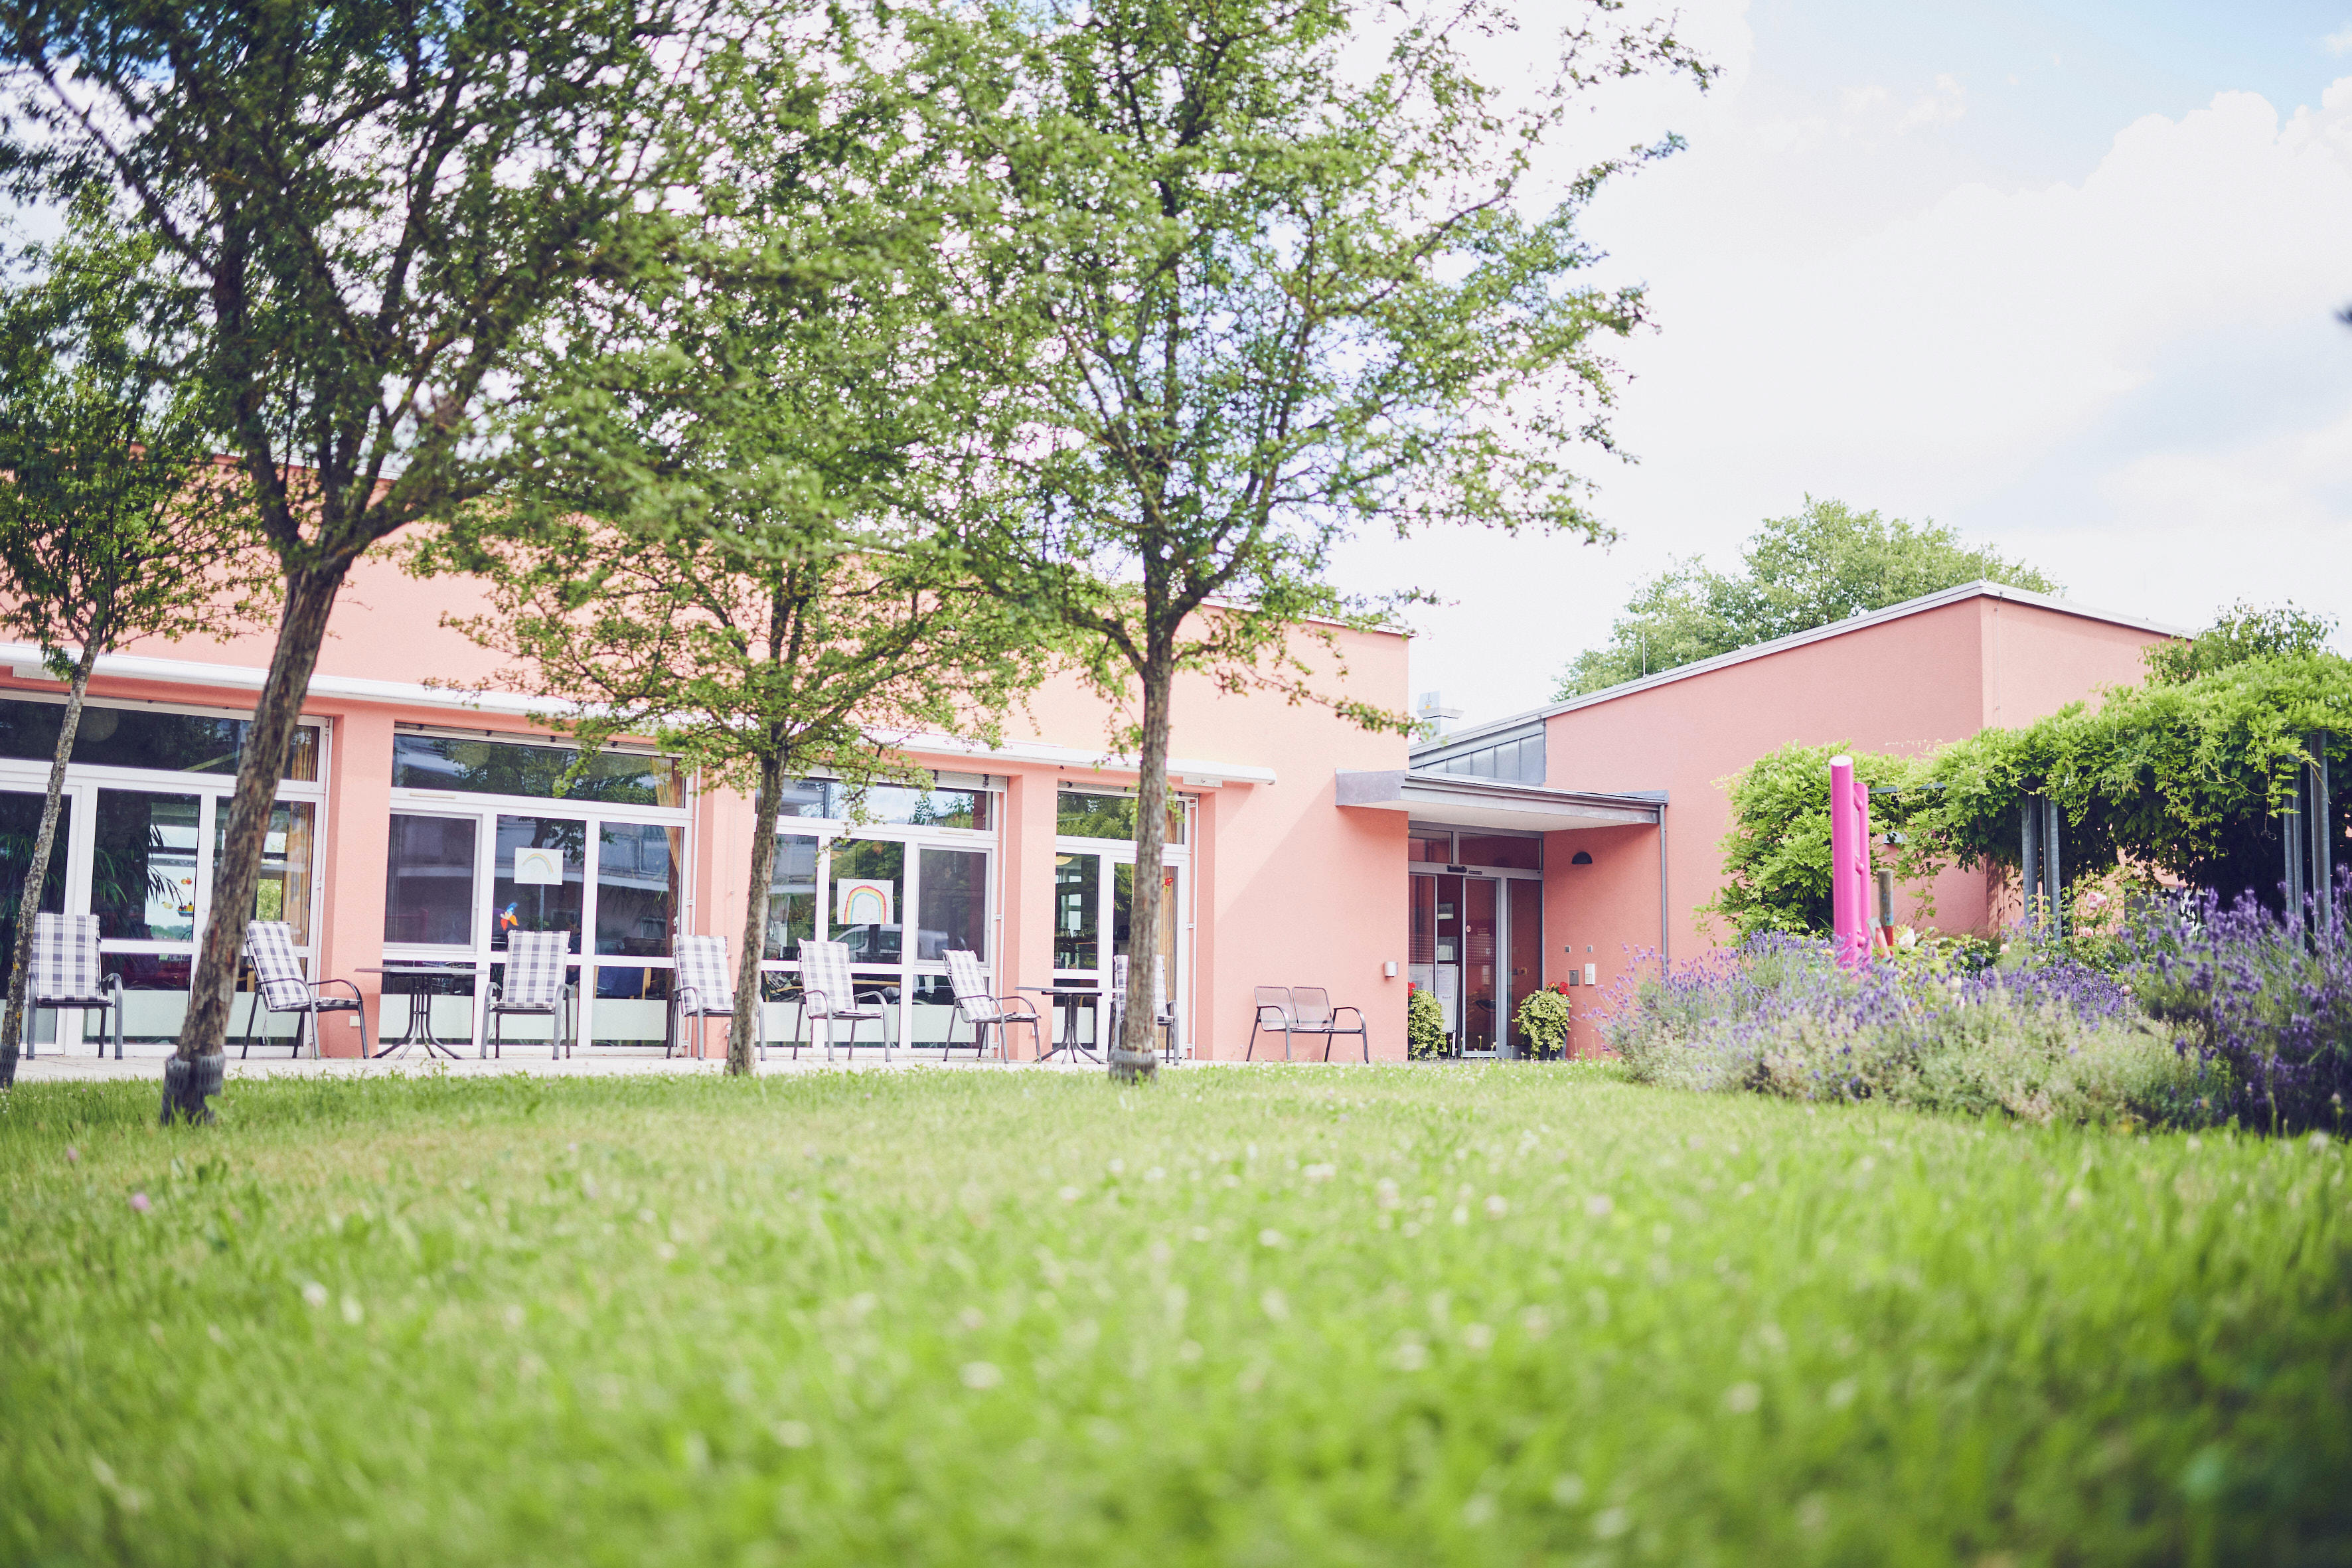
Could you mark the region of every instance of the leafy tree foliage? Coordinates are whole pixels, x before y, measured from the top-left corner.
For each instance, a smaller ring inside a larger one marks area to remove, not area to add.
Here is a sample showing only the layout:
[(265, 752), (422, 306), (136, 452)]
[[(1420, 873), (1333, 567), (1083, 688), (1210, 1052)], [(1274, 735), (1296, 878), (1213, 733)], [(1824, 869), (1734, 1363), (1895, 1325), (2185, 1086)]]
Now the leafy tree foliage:
[(5, 1021), (0, 1021), (0, 1086), (12, 1079), (22, 1026), (33, 929), (52, 853), (65, 776), (96, 659), (123, 643), (148, 636), (180, 637), (247, 622), (270, 584), (236, 477), (211, 464), (219, 432), (186, 369), (197, 344), (188, 296), (157, 266), (159, 244), (117, 231), (100, 200), (77, 201), (59, 243), (29, 247), (17, 259), (24, 276), (0, 284), (0, 626), (37, 645), (49, 671), (68, 684), (43, 806), (14, 924)]
[(2151, 682), (2175, 685), (2256, 658), (2304, 656), (2325, 653), (2338, 623), (2332, 616), (2303, 611), (2291, 605), (2259, 608), (2242, 601), (2219, 616), (2212, 626), (2188, 641), (2169, 641), (2150, 647), (2146, 657)]
[(674, 0), (465, 0), (424, 7), (386, 0), (228, 0), (203, 6), (0, 0), (0, 59), (10, 70), (0, 167), (19, 196), (111, 190), (203, 300), (207, 350), (194, 368), (252, 489), (257, 525), (279, 559), (286, 590), (278, 639), (243, 754), (179, 1053), (218, 1053), (277, 782), (334, 598), (353, 559), (377, 540), (488, 491), (504, 459), (480, 426), (509, 357), (549, 307), (585, 279), (631, 270), (634, 200), (659, 170), (648, 128), (661, 114), (666, 66), (693, 53)]
[(1911, 825), (1932, 797), (1917, 786), (1928, 781), (1926, 759), (1857, 751), (1848, 746), (1790, 744), (1759, 759), (1728, 783), (1733, 825), (1720, 844), (1725, 879), (1715, 898), (1698, 911), (1726, 922), (1739, 942), (1766, 932), (1825, 933), (1832, 925), (1830, 758), (1841, 753), (1853, 756), (1857, 775), (1873, 792), (1870, 805), (1874, 836), (1902, 832), (1906, 841), (1900, 846), (1874, 846), (1874, 855), (1908, 883), (1916, 883), (1934, 868), (1921, 860), (1911, 839)]
[(1839, 500), (1809, 499), (1800, 513), (1767, 521), (1743, 549), (1741, 571), (1724, 574), (1696, 561), (1679, 562), (1643, 586), (1629, 603), (1605, 647), (1580, 653), (1563, 674), (1555, 697), (1565, 700), (1974, 581), (1984, 580), (2053, 595), (2060, 586), (2037, 570), (1967, 541), (1948, 526), (1883, 518), (1874, 510), (1854, 511)]
[[(1155, 0), (999, 2), (935, 12), (919, 63), (940, 144), (976, 174), (957, 236), (959, 305), (984, 315), (1017, 349), (1002, 366), (1003, 409), (1020, 438), (1000, 449), (1013, 526), (964, 533), (971, 560), (1001, 593), (1039, 607), (1080, 636), (1084, 661), (1106, 692), (1135, 705), (1129, 736), (1140, 753), (1137, 880), (1160, 879), (1171, 694), (1180, 670), (1331, 705), (1359, 722), (1403, 730), (1408, 721), (1345, 696), (1326, 624), (1373, 625), (1397, 602), (1349, 597), (1325, 581), (1332, 548), (1358, 527), (1451, 521), (1601, 535), (1571, 463), (1606, 443), (1614, 375), (1599, 345), (1646, 319), (1643, 296), (1583, 281), (1594, 254), (1575, 229), (1582, 206), (1610, 177), (1668, 149), (1642, 149), (1589, 166), (1562, 191), (1537, 189), (1530, 159), (1601, 79), (1647, 70), (1706, 72), (1665, 26), (1622, 26), (1613, 4), (1577, 4), (1533, 102), (1515, 108), (1469, 65), (1466, 40), (1517, 27), (1517, 6), (1476, 0), (1429, 16), (1366, 0), (1244, 0), (1183, 6)], [(1150, 972), (1135, 965), (1112, 1072), (1150, 1073)], [(1158, 902), (1143, 899), (1134, 911), (1134, 950), (1155, 950)]]
[(927, 308), (939, 234), (933, 161), (897, 112), (897, 83), (857, 64), (859, 37), (844, 17), (815, 45), (779, 26), (814, 9), (766, 6), (758, 24), (705, 61), (698, 97), (667, 129), (698, 199), (675, 215), (660, 268), (584, 289), (516, 365), (526, 393), (499, 435), (516, 458), (514, 479), (415, 552), (419, 569), (477, 574), (492, 608), (454, 624), (515, 661), (509, 680), (553, 699), (587, 754), (620, 735), (655, 735), (716, 783), (751, 793), (755, 815), (728, 1059), (730, 1073), (752, 1070), (780, 805), (793, 774), (820, 769), (854, 783), (906, 771), (890, 738), (928, 731), (989, 736), (1015, 697), (1041, 677), (1059, 628), (1036, 626), (1019, 603), (980, 594), (937, 527), (973, 495), (954, 464), (914, 459), (951, 449), (969, 425), (972, 368)]

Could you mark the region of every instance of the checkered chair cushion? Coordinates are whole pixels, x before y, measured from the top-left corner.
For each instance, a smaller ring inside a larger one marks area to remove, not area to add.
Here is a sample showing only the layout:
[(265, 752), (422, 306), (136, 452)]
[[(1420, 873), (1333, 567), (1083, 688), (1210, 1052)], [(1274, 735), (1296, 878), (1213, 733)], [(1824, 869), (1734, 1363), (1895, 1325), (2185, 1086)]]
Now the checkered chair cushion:
[(105, 1002), (100, 956), (100, 923), (97, 915), (36, 914), (30, 985), (32, 1003), (101, 1004)]
[(1001, 1002), (992, 995), (982, 974), (977, 954), (971, 951), (949, 949), (945, 954), (951, 988), (958, 1006), (967, 1022), (995, 1023), (1006, 1015)]
[(877, 1012), (860, 1012), (856, 1007), (847, 944), (835, 942), (804, 941), (801, 943), (803, 988), (807, 994), (808, 1016), (816, 1018), (872, 1018), (881, 1016)]
[(504, 978), (499, 1001), (506, 1008), (555, 1008), (560, 1005), (566, 976), (569, 940), (567, 933), (518, 931), (510, 932)]
[(245, 951), (253, 966), (264, 1005), (272, 1012), (308, 1007), (312, 1000), (312, 989), (303, 974), (288, 922), (255, 921), (249, 923)]
[[(676, 984), (681, 1007), (700, 1015), (731, 1014), (734, 1009), (732, 978), (728, 972), (726, 939), (717, 936), (681, 936), (676, 939), (674, 952), (677, 968)], [(690, 1005), (686, 995), (689, 990), (694, 994)]]

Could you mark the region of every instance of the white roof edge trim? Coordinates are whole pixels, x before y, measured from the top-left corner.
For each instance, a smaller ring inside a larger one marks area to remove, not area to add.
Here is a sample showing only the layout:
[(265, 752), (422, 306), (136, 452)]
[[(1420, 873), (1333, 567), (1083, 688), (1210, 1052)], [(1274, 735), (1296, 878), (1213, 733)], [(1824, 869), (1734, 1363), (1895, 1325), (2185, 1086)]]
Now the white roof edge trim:
[(1979, 597), (1990, 597), (2183, 639), (2195, 636), (2192, 630), (2139, 616), (2105, 610), (1982, 579), (1763, 643), (1756, 644), (1563, 701), (1520, 712), (1452, 733), (1422, 751), (1450, 747), (1496, 732), (1800, 647)]
[[(313, 675), (307, 696), (544, 720), (579, 710), (576, 706), (509, 691), (465, 689), (344, 676)], [(960, 738), (938, 735), (900, 736), (877, 731), (873, 738), (898, 750), (1123, 772), (1139, 772), (1139, 759), (1102, 751), (1017, 742), (992, 748)], [(266, 685), (266, 668), (132, 655), (100, 655), (93, 672), (100, 677), (257, 692)], [(1168, 765), (1171, 775), (1202, 785), (1227, 784), (1274, 784), (1277, 777), (1272, 768), (1171, 757)], [(22, 678), (49, 679), (37, 646), (0, 643), (0, 659)]]
[[(1040, 742), (1009, 742), (994, 746), (956, 737), (925, 734), (877, 737), (898, 750), (912, 753), (940, 754), (1123, 773), (1139, 773), (1139, 757), (1096, 749), (1062, 746)], [(1276, 770), (1266, 767), (1171, 756), (1166, 766), (1172, 781), (1207, 786), (1238, 784), (1272, 785), (1278, 781)]]

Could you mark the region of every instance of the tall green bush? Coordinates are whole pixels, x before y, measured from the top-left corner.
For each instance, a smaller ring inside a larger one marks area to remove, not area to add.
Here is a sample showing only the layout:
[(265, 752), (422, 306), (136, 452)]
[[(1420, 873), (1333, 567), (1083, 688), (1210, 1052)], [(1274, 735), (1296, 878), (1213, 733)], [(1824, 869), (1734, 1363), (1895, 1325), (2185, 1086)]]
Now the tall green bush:
[(1904, 845), (1878, 847), (1879, 863), (1895, 867), (1914, 898), (1925, 875), (1933, 871), (1916, 853), (1907, 827), (1927, 799), (1916, 787), (1927, 774), (1924, 760), (1857, 751), (1850, 747), (1790, 744), (1768, 754), (1726, 783), (1732, 806), (1732, 828), (1721, 842), (1725, 879), (1716, 897), (1698, 911), (1727, 922), (1741, 942), (1762, 932), (1825, 933), (1831, 925), (1829, 763), (1837, 753), (1853, 755), (1857, 773), (1872, 790), (1901, 791), (1871, 797), (1873, 834), (1903, 833)]

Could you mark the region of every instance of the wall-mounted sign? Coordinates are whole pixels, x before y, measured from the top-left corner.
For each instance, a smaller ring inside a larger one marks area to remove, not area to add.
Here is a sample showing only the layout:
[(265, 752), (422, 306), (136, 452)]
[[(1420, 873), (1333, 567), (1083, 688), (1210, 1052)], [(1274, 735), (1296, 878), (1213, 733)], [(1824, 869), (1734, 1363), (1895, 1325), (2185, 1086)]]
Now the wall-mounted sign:
[(520, 885), (560, 886), (564, 881), (562, 852), (555, 847), (519, 847), (514, 852), (513, 881)]
[(894, 923), (895, 881), (878, 879), (838, 879), (834, 881), (836, 902), (834, 923), (843, 926)]

